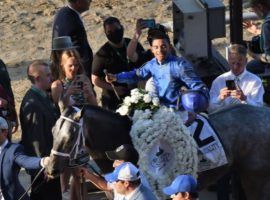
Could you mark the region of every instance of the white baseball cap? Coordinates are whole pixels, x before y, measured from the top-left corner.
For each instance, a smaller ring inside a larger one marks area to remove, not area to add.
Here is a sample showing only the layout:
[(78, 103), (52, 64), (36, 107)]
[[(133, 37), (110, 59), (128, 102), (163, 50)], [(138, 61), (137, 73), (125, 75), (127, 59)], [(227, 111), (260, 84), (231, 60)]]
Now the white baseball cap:
[(105, 175), (105, 178), (107, 182), (114, 182), (118, 180), (127, 181), (135, 181), (141, 178), (140, 177), (139, 169), (132, 164), (133, 163), (126, 162), (115, 168), (115, 169), (112, 173)]
[(0, 117), (0, 129), (8, 129), (8, 124), (6, 120), (4, 118)]

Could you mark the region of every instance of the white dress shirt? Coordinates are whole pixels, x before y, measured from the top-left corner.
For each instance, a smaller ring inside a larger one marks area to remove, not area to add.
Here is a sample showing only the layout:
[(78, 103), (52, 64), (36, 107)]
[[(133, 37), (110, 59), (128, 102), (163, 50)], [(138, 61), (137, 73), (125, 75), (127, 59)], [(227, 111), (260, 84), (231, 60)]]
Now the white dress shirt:
[[(113, 183), (109, 183), (109, 182), (107, 183), (108, 187), (112, 189), (114, 194), (114, 200), (124, 200), (126, 199), (125, 196), (118, 193), (116, 191), (114, 186), (115, 182)], [(148, 182), (145, 176), (141, 173), (140, 175), (141, 179), (141, 184), (143, 185), (152, 191), (152, 190), (149, 183)]]
[[(208, 111), (211, 112), (230, 104), (239, 104), (243, 103), (255, 106), (262, 106), (263, 104), (263, 98), (264, 90), (261, 79), (257, 76), (256, 75), (251, 73), (246, 70), (244, 70), (244, 72), (238, 76), (236, 76), (230, 71), (223, 74), (219, 76), (213, 81), (212, 86), (210, 92), (210, 103)], [(225, 98), (223, 101), (219, 98), (220, 92), (220, 90), (226, 87), (226, 80), (237, 80), (236, 84), (243, 92), (247, 99), (244, 101), (230, 97)]]
[(128, 200), (131, 199), (131, 198), (133, 195), (134, 194), (138, 191), (141, 185), (141, 183), (137, 188), (130, 193), (126, 195), (125, 196), (124, 200)]

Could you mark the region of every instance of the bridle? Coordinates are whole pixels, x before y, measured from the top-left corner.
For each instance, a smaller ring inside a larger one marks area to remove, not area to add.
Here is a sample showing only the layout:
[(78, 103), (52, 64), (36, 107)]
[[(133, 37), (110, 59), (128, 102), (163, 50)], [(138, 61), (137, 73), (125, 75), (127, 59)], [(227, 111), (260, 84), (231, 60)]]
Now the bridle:
[[(53, 149), (51, 150), (51, 154), (54, 155), (69, 158), (70, 160), (74, 160), (77, 159), (80, 154), (79, 149), (80, 151), (80, 147), (85, 146), (85, 137), (83, 131), (83, 120), (81, 117), (80, 122), (77, 122), (72, 119), (62, 115), (61, 114), (60, 118), (76, 125), (79, 126), (79, 130), (76, 141), (73, 146), (70, 152), (69, 153), (65, 153), (57, 151)], [(71, 155), (73, 154), (73, 158)], [(74, 154), (72, 153), (74, 152)]]

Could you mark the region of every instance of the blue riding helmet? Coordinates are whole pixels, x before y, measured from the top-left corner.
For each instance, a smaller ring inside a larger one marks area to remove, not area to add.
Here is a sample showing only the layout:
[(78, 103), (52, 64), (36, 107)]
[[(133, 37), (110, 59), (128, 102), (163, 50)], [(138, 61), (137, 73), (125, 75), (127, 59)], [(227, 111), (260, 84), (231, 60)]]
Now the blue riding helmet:
[(182, 105), (186, 111), (192, 112), (194, 113), (198, 113), (204, 111), (208, 108), (209, 102), (208, 98), (206, 96), (202, 91), (198, 90), (189, 90), (182, 93), (181, 98)]

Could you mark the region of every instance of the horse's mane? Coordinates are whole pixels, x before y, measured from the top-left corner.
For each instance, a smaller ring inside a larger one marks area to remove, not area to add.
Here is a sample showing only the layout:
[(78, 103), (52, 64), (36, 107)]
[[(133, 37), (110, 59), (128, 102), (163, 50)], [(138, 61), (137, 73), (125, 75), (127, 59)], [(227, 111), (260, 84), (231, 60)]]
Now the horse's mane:
[(114, 116), (115, 117), (121, 117), (119, 118), (123, 117), (119, 114), (109, 110), (107, 110), (101, 107), (92, 105), (86, 105), (82, 108), (85, 110), (90, 110), (94, 112), (98, 112), (103, 114), (106, 115), (110, 116), (110, 117)]

